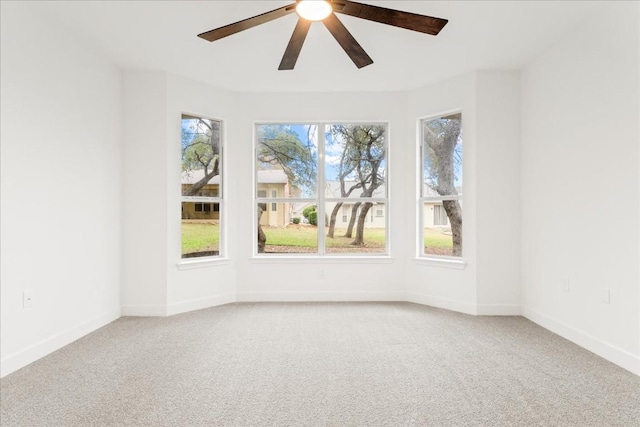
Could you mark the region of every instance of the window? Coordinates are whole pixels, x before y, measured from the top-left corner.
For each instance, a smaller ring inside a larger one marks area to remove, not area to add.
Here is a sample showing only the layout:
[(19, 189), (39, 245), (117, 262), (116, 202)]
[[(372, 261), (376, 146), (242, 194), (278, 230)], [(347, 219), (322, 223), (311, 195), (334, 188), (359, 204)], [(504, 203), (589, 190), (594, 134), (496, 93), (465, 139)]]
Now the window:
[(420, 121), (420, 142), (421, 158), (419, 216), (420, 256), (430, 256), (461, 257), (463, 252), (462, 239), (462, 221), (463, 217), (462, 204), (463, 199), (462, 186), (462, 156), (463, 152), (462, 131), (462, 113), (454, 113)]
[(433, 208), (433, 225), (436, 226), (446, 226), (448, 225), (448, 221), (445, 209), (442, 205), (434, 205)]
[[(219, 204), (217, 203), (195, 203), (195, 211), (198, 212), (219, 212)], [(183, 206), (183, 210), (184, 212), (184, 208)]]
[(195, 203), (195, 211), (198, 212), (210, 212), (211, 210), (211, 204), (207, 203)]
[(222, 218), (223, 193), (222, 168), (223, 163), (221, 133), (221, 121), (189, 115), (182, 115), (181, 161), (182, 165), (181, 188), (182, 193), (181, 202), (181, 258), (188, 258), (221, 256), (221, 234), (220, 230)]
[[(256, 253), (298, 255), (387, 255), (386, 221), (387, 191), (387, 132), (385, 124), (335, 124), (319, 123), (297, 124), (257, 124), (256, 129), (256, 206), (272, 203), (272, 210), (258, 209)], [(301, 224), (291, 224), (289, 218), (302, 218)]]

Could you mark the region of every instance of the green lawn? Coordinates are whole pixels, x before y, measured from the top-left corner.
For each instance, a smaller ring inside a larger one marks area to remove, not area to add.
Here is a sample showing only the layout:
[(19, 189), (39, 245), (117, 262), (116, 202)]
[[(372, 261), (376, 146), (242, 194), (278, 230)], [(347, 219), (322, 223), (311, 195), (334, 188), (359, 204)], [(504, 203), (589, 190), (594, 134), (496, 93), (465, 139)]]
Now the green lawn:
[(453, 242), (451, 234), (445, 234), (443, 230), (439, 229), (424, 228), (424, 254), (443, 256), (452, 256)]
[(450, 248), (454, 247), (453, 246), (452, 236), (445, 234), (441, 229), (436, 229), (424, 228), (424, 243), (425, 247)]
[(219, 224), (203, 223), (188, 223), (182, 222), (182, 254), (205, 251), (219, 250)]
[[(182, 254), (204, 251), (218, 250), (219, 240), (219, 224), (184, 222), (182, 226)], [(277, 246), (306, 247), (317, 247), (317, 228), (310, 226), (292, 226), (283, 228), (275, 228), (265, 227), (264, 231), (267, 237), (267, 244)], [(438, 229), (432, 229), (426, 228), (424, 241), (425, 247), (438, 248), (452, 248), (452, 238)], [(365, 246), (373, 248), (385, 248), (386, 233), (384, 229), (365, 229)], [(325, 238), (327, 248), (348, 248), (353, 239), (342, 237), (346, 229), (336, 229), (334, 238)]]
[[(311, 247), (317, 247), (317, 228), (310, 226), (296, 226), (283, 228), (263, 228), (267, 238), (267, 245), (282, 246)], [(365, 229), (364, 235), (365, 239), (365, 245), (369, 247), (385, 247), (385, 229)], [(342, 237), (347, 229), (335, 229), (334, 238), (325, 237), (326, 247), (349, 247), (354, 238)]]
[(263, 227), (267, 240), (268, 245), (286, 246), (305, 247), (317, 247), (317, 228), (309, 226), (310, 227), (290, 228), (277, 228)]

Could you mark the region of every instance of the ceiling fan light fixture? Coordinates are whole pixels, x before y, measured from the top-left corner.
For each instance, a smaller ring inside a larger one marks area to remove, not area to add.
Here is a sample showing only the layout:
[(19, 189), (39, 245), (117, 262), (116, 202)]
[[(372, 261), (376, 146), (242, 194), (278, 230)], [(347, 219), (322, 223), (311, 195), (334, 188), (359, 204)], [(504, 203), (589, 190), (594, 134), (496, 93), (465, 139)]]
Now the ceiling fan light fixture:
[(332, 6), (325, 0), (299, 0), (296, 6), (296, 13), (302, 18), (311, 21), (320, 21), (324, 19), (330, 15), (333, 11)]
[(314, 21), (322, 21), (322, 23), (356, 66), (362, 68), (373, 63), (371, 58), (339, 19), (336, 15), (341, 14), (432, 35), (437, 35), (447, 23), (446, 19), (438, 18), (371, 5), (350, 0), (296, 0), (289, 4), (267, 12), (230, 24), (198, 34), (200, 38), (212, 42), (296, 12), (299, 17), (280, 64), (277, 70), (293, 70), (307, 35)]

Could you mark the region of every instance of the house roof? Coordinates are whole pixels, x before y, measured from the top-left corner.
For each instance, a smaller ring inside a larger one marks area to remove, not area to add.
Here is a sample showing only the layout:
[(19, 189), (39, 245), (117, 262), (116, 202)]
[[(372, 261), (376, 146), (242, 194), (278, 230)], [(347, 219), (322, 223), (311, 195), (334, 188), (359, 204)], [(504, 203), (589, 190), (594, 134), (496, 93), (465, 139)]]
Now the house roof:
[[(423, 197), (441, 197), (432, 187), (425, 183), (423, 183)], [(462, 187), (458, 186), (456, 188), (458, 195), (462, 195)]]
[[(283, 170), (259, 170), (257, 173), (258, 183), (267, 184), (287, 184), (288, 180), (287, 176)], [(194, 184), (204, 177), (204, 170), (193, 170), (195, 171), (182, 172), (181, 179), (181, 184)], [(218, 175), (209, 180), (209, 184), (220, 184), (220, 176)]]
[[(341, 198), (340, 183), (339, 181), (327, 181), (325, 187), (325, 193), (326, 197), (337, 198)], [(385, 186), (383, 185), (375, 190), (372, 197), (377, 198), (385, 198)], [(362, 190), (360, 189), (356, 189), (350, 194), (348, 198), (357, 198), (361, 196)], [(356, 184), (356, 181), (345, 181), (345, 189), (348, 191), (352, 186)]]
[[(326, 184), (326, 197), (335, 198), (341, 198), (340, 185), (340, 181), (328, 181)], [(423, 197), (441, 197), (435, 190), (425, 183), (423, 186)], [(375, 190), (373, 196), (375, 198), (385, 198), (384, 185)], [(360, 197), (361, 191), (357, 189), (350, 194), (348, 198), (356, 198)], [(345, 188), (348, 190), (351, 186), (355, 184), (355, 181), (345, 181)], [(462, 195), (462, 187), (458, 186), (456, 188), (458, 195)]]
[(258, 170), (257, 173), (258, 183), (270, 184), (271, 183), (281, 183), (285, 184), (288, 183), (288, 178), (286, 174), (283, 170), (273, 169), (275, 170)]

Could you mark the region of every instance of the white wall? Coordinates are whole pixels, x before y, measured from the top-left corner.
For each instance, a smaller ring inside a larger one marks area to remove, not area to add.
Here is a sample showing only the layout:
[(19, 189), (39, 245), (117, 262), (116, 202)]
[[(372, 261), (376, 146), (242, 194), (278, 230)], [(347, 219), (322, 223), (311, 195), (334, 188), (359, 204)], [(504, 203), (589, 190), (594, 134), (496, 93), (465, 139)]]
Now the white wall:
[[(121, 175), (120, 120), (121, 81), (119, 71), (111, 64), (33, 10), (29, 2), (17, 3), (1, 2), (1, 9), (1, 194), (1, 363), (3, 376), (61, 347), (95, 329), (119, 317)], [(25, 309), (22, 302), (24, 289), (33, 292), (33, 306)]]
[[(525, 313), (530, 319), (635, 372), (640, 374), (639, 277), (639, 145), (639, 15), (637, 2), (609, 3), (596, 20), (576, 29), (523, 71), (522, 90), (522, 273)], [(610, 291), (610, 304), (601, 303), (603, 288)], [(562, 282), (564, 278), (570, 279), (569, 292), (564, 292)]]
[(186, 113), (223, 120), (223, 177), (225, 188), (224, 198), (226, 205), (221, 213), (222, 219), (222, 231), (228, 254), (237, 254), (237, 236), (246, 229), (238, 220), (238, 215), (235, 214), (238, 204), (245, 205), (245, 200), (237, 190), (237, 182), (231, 166), (239, 141), (234, 135), (232, 127), (236, 117), (236, 97), (233, 93), (169, 74), (167, 81), (167, 104), (166, 174), (168, 178), (167, 187), (166, 207), (167, 217), (166, 262), (168, 315), (236, 301), (236, 273), (237, 263), (236, 256), (228, 256), (228, 261), (216, 262), (190, 269), (178, 269), (181, 258), (181, 202), (181, 187), (180, 183), (181, 167), (181, 114)]
[(520, 264), (520, 176), (520, 73), (514, 72), (480, 71), (476, 77), (476, 155), (477, 227), (476, 231), (477, 269), (477, 294), (478, 314), (519, 314), (521, 301)]
[[(168, 314), (238, 300), (400, 300), (408, 299), (472, 313), (511, 314), (519, 312), (519, 274), (518, 115), (519, 77), (517, 73), (473, 73), (408, 94), (399, 93), (281, 94), (232, 93), (175, 76), (149, 72), (129, 73), (125, 74), (125, 250), (124, 311), (128, 314)], [(390, 198), (389, 229), (391, 258), (350, 260), (322, 259), (251, 259), (255, 244), (254, 211), (246, 206), (253, 193), (253, 130), (255, 122), (350, 121), (384, 121), (389, 123)], [(415, 130), (418, 118), (457, 109), (463, 109), (465, 140), (465, 270), (457, 270), (422, 265), (409, 260), (415, 257), (416, 154), (417, 148)], [(227, 236), (229, 260), (202, 266), (196, 269), (179, 269), (180, 245), (180, 164), (179, 160), (180, 116), (182, 112), (222, 119), (224, 124), (228, 216), (223, 219)], [(140, 168), (134, 159), (149, 152), (155, 168), (151, 171)], [(491, 253), (478, 264), (476, 247), (478, 235), (482, 236), (482, 249)], [(166, 216), (135, 215), (139, 211), (161, 212), (160, 205), (165, 205)], [(482, 211), (478, 213), (476, 199), (479, 188), (485, 198)], [(149, 183), (157, 183), (152, 192), (134, 186)], [(496, 214), (496, 204), (509, 212), (509, 216)], [(482, 123), (477, 124), (478, 107), (483, 107)], [(167, 128), (159, 129), (152, 124), (165, 122)], [(166, 271), (157, 268), (163, 258)], [(132, 140), (129, 129), (139, 132)], [(497, 158), (502, 165), (493, 166)], [(413, 119), (407, 127), (407, 116)]]
[[(231, 157), (226, 150), (233, 151), (234, 141), (225, 127), (234, 121), (235, 101), (231, 93), (162, 72), (140, 71), (125, 71), (124, 76), (124, 147), (125, 153), (124, 176), (123, 315), (168, 315), (235, 301), (235, 263), (233, 258), (221, 262), (181, 264), (181, 188), (180, 184), (181, 166), (181, 115), (185, 113), (224, 120), (225, 157)], [(235, 236), (237, 222), (232, 210), (223, 211), (223, 232), (228, 236)], [(234, 178), (225, 176), (229, 194), (234, 194)], [(235, 239), (229, 237), (227, 250), (232, 254), (235, 249)], [(235, 196), (230, 196), (228, 201), (233, 202)]]
[(123, 270), (122, 303), (123, 315), (165, 315), (167, 302), (167, 279), (165, 266), (167, 255), (167, 171), (166, 167), (167, 145), (167, 73), (126, 71), (123, 75), (124, 96), (123, 103), (123, 141), (124, 157), (123, 180)]
[[(125, 72), (124, 133), (125, 154), (124, 187), (124, 264), (123, 313), (129, 315), (166, 315), (238, 300), (402, 300), (405, 296), (404, 264), (403, 260), (410, 254), (412, 234), (406, 226), (406, 206), (413, 203), (402, 177), (413, 158), (402, 146), (413, 144), (406, 139), (405, 118), (406, 98), (405, 94), (236, 94), (176, 76), (151, 72)], [(289, 261), (279, 260), (251, 259), (255, 243), (253, 211), (247, 204), (253, 194), (253, 126), (258, 121), (382, 121), (389, 122), (390, 168), (400, 179), (390, 182), (391, 198), (400, 202), (391, 205), (391, 241), (392, 259), (363, 260), (357, 263), (322, 259)], [(223, 231), (226, 235), (228, 259), (217, 262), (180, 264), (180, 117), (183, 112), (222, 120), (225, 148), (224, 178), (227, 186), (226, 197), (227, 215), (223, 212)], [(139, 162), (141, 158), (155, 167), (150, 168)]]
[[(409, 260), (407, 290), (408, 300), (473, 314), (520, 314), (519, 271), (519, 182), (518, 178), (519, 156), (519, 74), (515, 72), (480, 71), (434, 84), (409, 94), (408, 127), (414, 130), (411, 136), (413, 146), (406, 151), (418, 159), (419, 119), (461, 110), (463, 118), (463, 191), (464, 202), (463, 223), (463, 259), (466, 264), (463, 269), (420, 260)], [(412, 189), (414, 205), (419, 190), (415, 172), (406, 181)], [(409, 222), (414, 236), (418, 235), (415, 214)], [(420, 167), (414, 159), (414, 171)]]
[[(405, 125), (406, 95), (395, 93), (359, 93), (257, 94), (247, 93), (238, 97), (240, 112), (237, 123), (231, 125), (234, 161), (229, 167), (229, 174), (234, 176), (237, 194), (244, 195), (236, 201), (235, 207), (239, 223), (245, 225), (238, 230), (236, 252), (238, 271), (237, 289), (239, 300), (403, 300), (405, 295), (404, 259), (410, 252), (411, 240), (406, 233), (406, 216), (408, 196), (402, 173), (412, 164), (411, 155), (404, 152), (409, 142)], [(253, 193), (252, 170), (254, 123), (263, 121), (300, 122), (317, 122), (380, 121), (389, 123), (388, 153), (390, 177), (389, 188), (390, 199), (389, 232), (392, 259), (380, 260), (340, 261), (324, 259), (287, 261), (283, 260), (250, 260), (255, 244), (253, 222), (253, 209), (247, 208), (246, 203)]]
[[(407, 297), (412, 301), (469, 313), (476, 313), (476, 226), (476, 76), (472, 72), (413, 92), (409, 95), (407, 118), (405, 126), (414, 131), (409, 134), (406, 156), (411, 156), (411, 171), (404, 179), (412, 197), (411, 206), (416, 206), (416, 201), (419, 193), (417, 171), (419, 167), (419, 120), (448, 112), (461, 111), (463, 115), (463, 192), (464, 202), (463, 225), (463, 255), (466, 265), (464, 269), (447, 268), (424, 263), (418, 260), (407, 260)], [(410, 246), (413, 248), (412, 259), (417, 255), (417, 209), (406, 221), (409, 229), (404, 232), (410, 232), (416, 237)]]
[[(476, 72), (411, 93), (380, 93), (236, 94), (174, 76), (149, 72), (125, 72), (125, 153), (124, 314), (163, 315), (238, 300), (407, 300), (431, 304), (475, 314), (513, 314), (519, 312), (519, 276), (518, 115), (519, 77), (517, 73)], [(389, 183), (390, 205), (389, 220), (390, 258), (354, 259), (252, 259), (255, 244), (254, 211), (246, 206), (253, 194), (253, 131), (255, 122), (380, 121), (389, 122)], [(427, 266), (414, 262), (417, 231), (415, 226), (417, 145), (415, 130), (418, 118), (462, 108), (465, 137), (465, 270)], [(223, 221), (229, 260), (202, 265), (198, 268), (179, 268), (180, 248), (180, 114), (198, 114), (223, 120), (225, 144), (225, 174), (228, 213)], [(483, 250), (490, 252), (479, 265), (476, 246), (479, 234)], [(155, 168), (141, 168), (136, 159), (144, 156)], [(486, 199), (481, 212), (477, 212), (478, 188)], [(510, 213), (509, 217), (496, 214), (496, 204)], [(483, 107), (482, 123), (477, 124), (478, 107)], [(502, 165), (493, 166), (497, 158)]]

